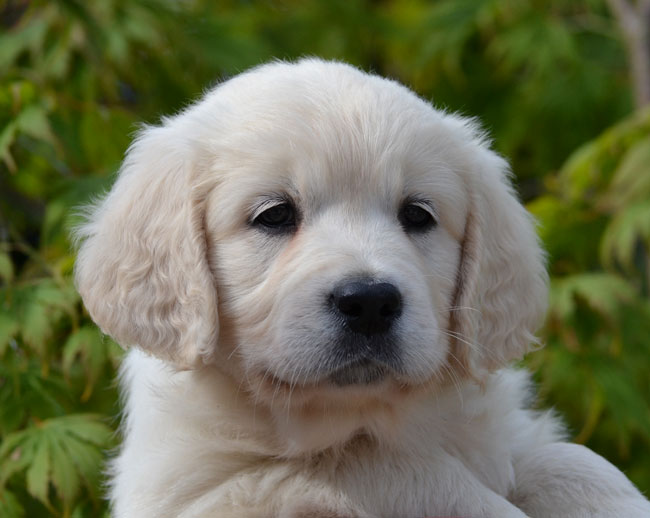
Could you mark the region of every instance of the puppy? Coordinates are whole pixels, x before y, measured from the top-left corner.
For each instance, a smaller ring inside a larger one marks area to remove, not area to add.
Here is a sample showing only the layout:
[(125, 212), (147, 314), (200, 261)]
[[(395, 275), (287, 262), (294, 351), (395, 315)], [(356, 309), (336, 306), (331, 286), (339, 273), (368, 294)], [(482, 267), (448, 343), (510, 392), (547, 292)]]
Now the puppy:
[(533, 221), (516, 198), (508, 180), (508, 168), (471, 121), (439, 111), (399, 84), (339, 63), (308, 59), (259, 67), (221, 84), (184, 112), (143, 130), (129, 151), (115, 185), (81, 229), (76, 281), (89, 312), (101, 329), (125, 346), (136, 346), (124, 362), (120, 378), (126, 398), (122, 449), (110, 468), (113, 515), (118, 518), (357, 517), (575, 518), (650, 517), (650, 504), (614, 466), (582, 446), (565, 443), (556, 418), (526, 409), (529, 390), (526, 374), (504, 368), (530, 348), (546, 306), (547, 276)]

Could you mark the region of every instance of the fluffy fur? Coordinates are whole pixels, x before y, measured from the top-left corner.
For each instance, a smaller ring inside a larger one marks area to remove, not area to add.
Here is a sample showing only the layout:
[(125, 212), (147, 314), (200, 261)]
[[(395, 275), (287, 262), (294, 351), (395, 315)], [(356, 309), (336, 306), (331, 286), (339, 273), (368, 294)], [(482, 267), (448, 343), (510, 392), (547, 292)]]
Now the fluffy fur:
[[(336, 63), (310, 60), (261, 66), (219, 85), (185, 111), (141, 132), (129, 151), (116, 184), (79, 232), (81, 243), (76, 269), (77, 286), (95, 322), (124, 346), (136, 346), (123, 363), (121, 381), (125, 396), (124, 443), (112, 466), (111, 499), (115, 518), (282, 517), (426, 517), (448, 515), (476, 518), (650, 517), (650, 505), (618, 470), (585, 447), (564, 443), (555, 417), (526, 409), (529, 390), (526, 373), (505, 367), (530, 349), (546, 304), (547, 276), (532, 220), (513, 194), (505, 161), (494, 153), (472, 121), (438, 111), (397, 83)], [(327, 303), (337, 282), (360, 276), (392, 283), (401, 293), (404, 308), (386, 337), (351, 336)], [(409, 198), (427, 206), (438, 224), (424, 232), (406, 231), (398, 216)], [(296, 226), (291, 232), (275, 233), (259, 224), (260, 213), (283, 202), (296, 208)], [(380, 372), (352, 366), (357, 358), (382, 364)], [(372, 356), (379, 339), (389, 359)]]

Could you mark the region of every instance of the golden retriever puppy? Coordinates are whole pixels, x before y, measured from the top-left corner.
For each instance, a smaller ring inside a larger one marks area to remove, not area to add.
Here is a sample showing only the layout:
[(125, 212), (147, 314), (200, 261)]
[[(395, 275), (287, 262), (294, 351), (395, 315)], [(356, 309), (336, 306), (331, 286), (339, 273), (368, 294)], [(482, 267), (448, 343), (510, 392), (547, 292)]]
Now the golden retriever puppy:
[(495, 154), (472, 122), (437, 110), (401, 85), (339, 63), (309, 59), (261, 66), (221, 84), (183, 112), (141, 132), (129, 151), (116, 184), (81, 229), (76, 281), (89, 312), (101, 328), (123, 345), (137, 347), (125, 359), (120, 380), (125, 393), (124, 443), (112, 466), (111, 498), (115, 518), (359, 517), (572, 518), (650, 517), (650, 504), (616, 468), (586, 448), (562, 442), (561, 428), (551, 415), (527, 410), (529, 391), (526, 374), (504, 368), (530, 348), (546, 306), (547, 277), (533, 222), (512, 191), (506, 162)]

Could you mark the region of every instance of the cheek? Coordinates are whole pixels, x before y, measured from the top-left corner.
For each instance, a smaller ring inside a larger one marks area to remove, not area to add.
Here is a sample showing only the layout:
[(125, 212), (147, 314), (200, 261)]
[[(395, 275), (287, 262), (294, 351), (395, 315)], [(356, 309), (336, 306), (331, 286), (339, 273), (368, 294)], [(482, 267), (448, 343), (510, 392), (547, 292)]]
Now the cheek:
[(230, 339), (225, 356), (248, 373), (297, 371), (308, 369), (313, 362), (305, 359), (323, 353), (323, 344), (333, 340), (326, 307), (328, 289), (331, 283), (330, 275), (322, 273), (326, 269), (330, 272), (336, 263), (327, 250), (306, 243), (300, 231), (294, 235), (286, 238), (269, 238), (254, 236), (222, 240), (214, 254), (218, 283), (220, 311), (220, 320), (231, 330)]
[(413, 325), (426, 326), (433, 316), (436, 321), (437, 325), (444, 328), (447, 322), (449, 309), (453, 301), (461, 247), (457, 240), (453, 237), (443, 228), (439, 228), (429, 235), (413, 239), (407, 248), (403, 248), (394, 254), (391, 260), (390, 267), (395, 273), (399, 282), (404, 288), (406, 300), (410, 299), (422, 307), (417, 313), (418, 318)]
[(262, 296), (269, 281), (272, 266), (291, 238), (280, 238), (268, 237), (255, 231), (241, 231), (231, 236), (222, 236), (219, 241), (212, 246), (210, 254), (210, 264), (217, 281), (220, 319), (231, 320), (236, 327), (243, 329), (248, 326), (258, 326), (270, 311), (269, 299)]
[(431, 239), (431, 244), (421, 251), (424, 270), (428, 280), (429, 290), (432, 294), (434, 306), (441, 316), (446, 316), (452, 303), (457, 280), (461, 249), (460, 244), (443, 229)]
[(323, 306), (326, 299), (317, 295), (326, 292), (327, 282), (318, 272), (332, 260), (320, 255), (306, 244), (300, 231), (293, 235), (284, 237), (270, 236), (255, 232), (240, 232), (230, 237), (222, 237), (218, 244), (213, 246), (210, 258), (217, 281), (220, 322), (231, 330), (232, 347), (236, 347), (245, 364), (254, 364), (269, 358), (273, 359), (282, 355), (292, 332), (297, 333), (297, 338), (306, 334), (305, 329), (299, 329), (295, 322), (309, 322), (313, 329), (317, 329), (319, 322), (323, 320)]

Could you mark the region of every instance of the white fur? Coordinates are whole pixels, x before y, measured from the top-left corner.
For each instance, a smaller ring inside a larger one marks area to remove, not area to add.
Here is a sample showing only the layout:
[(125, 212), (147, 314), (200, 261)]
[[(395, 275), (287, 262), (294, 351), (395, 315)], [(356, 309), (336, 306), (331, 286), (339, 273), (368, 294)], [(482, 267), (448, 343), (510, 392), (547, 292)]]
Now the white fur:
[[(125, 358), (121, 380), (126, 396), (123, 447), (112, 465), (111, 495), (114, 517), (416, 517), (453, 515), (476, 518), (650, 516), (650, 505), (617, 469), (585, 448), (564, 443), (555, 417), (525, 409), (529, 391), (526, 374), (505, 367), (535, 344), (534, 334), (545, 309), (547, 276), (531, 219), (511, 191), (506, 163), (495, 154), (471, 121), (437, 111), (402, 86), (342, 64), (311, 59), (259, 67), (218, 86), (196, 104), (157, 127), (145, 128), (132, 146), (115, 185), (79, 232), (81, 243), (76, 272), (78, 287), (94, 320), (124, 346), (139, 346)], [(340, 360), (334, 347), (343, 333), (327, 308), (327, 296), (338, 281), (362, 274), (397, 285), (404, 300), (403, 312), (395, 324), (393, 346), (400, 364), (379, 382), (338, 386), (328, 379)], [(279, 197), (292, 199), (300, 215), (297, 232), (272, 236), (250, 223)], [(439, 225), (425, 233), (407, 233), (397, 220), (400, 207), (409, 196), (424, 198), (433, 206)]]

